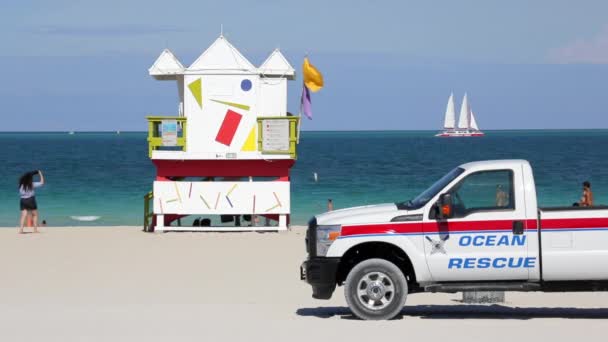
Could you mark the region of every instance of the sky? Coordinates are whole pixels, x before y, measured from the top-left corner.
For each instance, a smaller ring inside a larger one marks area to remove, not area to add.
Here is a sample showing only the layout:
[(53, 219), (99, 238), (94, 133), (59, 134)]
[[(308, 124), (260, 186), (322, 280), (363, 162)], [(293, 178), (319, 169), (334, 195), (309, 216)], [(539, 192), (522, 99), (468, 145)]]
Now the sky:
[[(222, 26), (224, 35), (255, 65), (259, 65), (272, 50), (279, 47), (298, 72), (306, 53), (325, 78), (326, 87), (312, 97), (314, 118), (301, 126), (306, 130), (400, 130), (437, 129), (441, 127), (448, 95), (453, 91), (458, 105), (466, 91), (481, 129), (608, 128), (608, 112), (605, 99), (608, 92), (608, 1), (521, 0), (503, 1), (484, 0), (438, 1), (291, 1), (269, 0), (245, 1), (181, 1), (125, 0), (83, 1), (61, 0), (47, 1), (3, 0), (0, 5), (0, 65), (4, 69), (0, 77), (1, 131), (146, 130), (145, 116), (152, 114), (175, 115), (177, 108), (176, 83), (155, 81), (146, 71), (164, 48), (170, 48), (186, 66), (192, 63), (219, 35)], [(289, 84), (288, 111), (298, 112), (301, 78)]]

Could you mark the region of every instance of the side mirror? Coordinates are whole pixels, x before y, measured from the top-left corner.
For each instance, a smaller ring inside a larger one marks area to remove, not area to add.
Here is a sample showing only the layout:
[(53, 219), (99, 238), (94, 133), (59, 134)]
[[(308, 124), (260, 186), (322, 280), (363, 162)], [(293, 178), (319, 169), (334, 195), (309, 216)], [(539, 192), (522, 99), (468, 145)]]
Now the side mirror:
[(453, 208), (451, 195), (449, 193), (445, 193), (440, 196), (438, 201), (437, 204), (438, 213), (437, 217), (441, 219), (445, 219), (450, 218), (453, 216)]

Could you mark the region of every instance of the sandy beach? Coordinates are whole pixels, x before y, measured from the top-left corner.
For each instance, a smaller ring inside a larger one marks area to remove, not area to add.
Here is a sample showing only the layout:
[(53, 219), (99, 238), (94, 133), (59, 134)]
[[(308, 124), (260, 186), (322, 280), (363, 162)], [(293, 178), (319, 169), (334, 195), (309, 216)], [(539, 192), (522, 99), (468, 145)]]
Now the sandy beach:
[(467, 305), (460, 302), (461, 294), (418, 294), (409, 296), (401, 315), (392, 321), (368, 322), (354, 319), (347, 307), (340, 287), (330, 301), (312, 300), (310, 287), (299, 280), (299, 265), (305, 257), (303, 226), (281, 233), (142, 233), (139, 227), (67, 227), (63, 228), (44, 228), (41, 234), (18, 235), (15, 228), (0, 229), (0, 262), (2, 273), (0, 284), (0, 340), (5, 341), (250, 341), (254, 340), (291, 341), (367, 340), (374, 339), (400, 340), (409, 339), (464, 341), (477, 340), (509, 341), (541, 337), (545, 340), (566, 341), (583, 337), (587, 340), (605, 340), (608, 315), (608, 293), (507, 293), (505, 305)]

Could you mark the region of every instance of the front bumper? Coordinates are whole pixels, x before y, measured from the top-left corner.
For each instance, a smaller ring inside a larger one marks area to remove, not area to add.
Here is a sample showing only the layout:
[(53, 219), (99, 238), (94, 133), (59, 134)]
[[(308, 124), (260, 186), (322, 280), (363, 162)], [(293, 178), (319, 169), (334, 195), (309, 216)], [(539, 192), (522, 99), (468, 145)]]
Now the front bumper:
[(312, 257), (305, 261), (304, 261), (300, 267), (300, 278), (312, 286), (313, 292), (312, 297), (318, 299), (330, 299), (336, 287), (336, 275), (338, 267), (341, 258)]

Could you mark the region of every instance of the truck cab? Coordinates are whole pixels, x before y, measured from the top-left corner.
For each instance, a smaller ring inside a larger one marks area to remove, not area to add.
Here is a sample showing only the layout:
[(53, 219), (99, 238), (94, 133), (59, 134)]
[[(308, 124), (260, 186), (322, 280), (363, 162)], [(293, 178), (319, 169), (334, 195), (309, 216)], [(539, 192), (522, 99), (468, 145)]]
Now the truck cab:
[(365, 319), (385, 319), (393, 317), (400, 311), (408, 294), (419, 292), (455, 292), (473, 290), (555, 291), (601, 289), (608, 288), (608, 207), (589, 207), (538, 208), (532, 167), (526, 160), (496, 160), (467, 163), (456, 167), (415, 198), (407, 201), (337, 210), (315, 216), (310, 220), (306, 238), (308, 258), (301, 267), (301, 278), (312, 285), (314, 299), (329, 299), (338, 285), (344, 285), (346, 301), (355, 315)]

